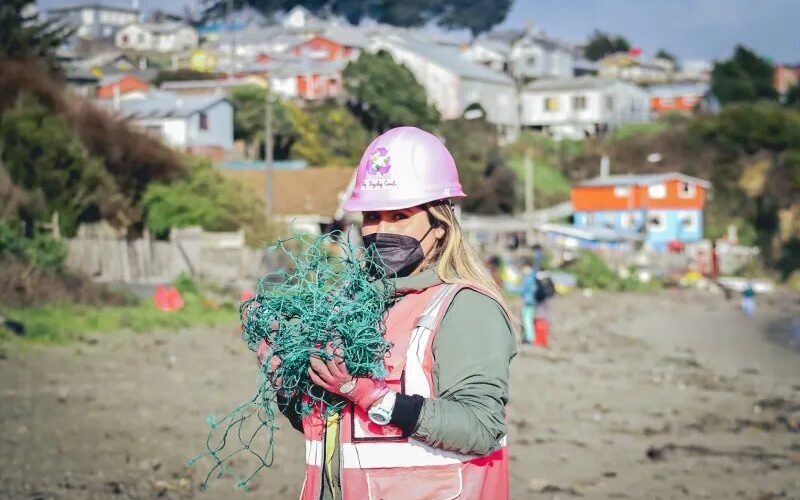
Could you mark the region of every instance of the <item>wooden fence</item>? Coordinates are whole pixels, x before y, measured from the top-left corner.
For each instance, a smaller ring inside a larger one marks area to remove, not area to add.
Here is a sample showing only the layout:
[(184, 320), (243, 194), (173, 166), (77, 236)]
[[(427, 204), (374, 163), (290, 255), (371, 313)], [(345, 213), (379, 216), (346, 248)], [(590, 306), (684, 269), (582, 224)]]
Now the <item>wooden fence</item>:
[(244, 281), (252, 281), (266, 273), (269, 266), (266, 253), (262, 250), (255, 250), (246, 246), (243, 232), (207, 232), (199, 228), (174, 229), (168, 241), (155, 240), (147, 231), (141, 239), (129, 240), (106, 223), (81, 225), (75, 238), (68, 240), (67, 268), (85, 273), (95, 281), (109, 283), (151, 284), (169, 283), (182, 273), (224, 285), (234, 285)]

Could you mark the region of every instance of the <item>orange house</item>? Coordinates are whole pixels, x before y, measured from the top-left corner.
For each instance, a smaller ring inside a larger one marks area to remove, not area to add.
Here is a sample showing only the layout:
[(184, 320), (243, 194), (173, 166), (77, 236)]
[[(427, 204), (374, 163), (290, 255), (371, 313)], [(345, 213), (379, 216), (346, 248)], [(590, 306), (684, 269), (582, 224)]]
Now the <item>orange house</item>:
[(116, 76), (102, 79), (97, 90), (97, 98), (102, 99), (109, 99), (114, 97), (115, 88), (117, 88), (120, 96), (132, 92), (140, 92), (144, 93), (150, 90), (151, 85), (139, 78), (130, 74), (120, 76)]
[(339, 95), (343, 91), (343, 86), (340, 74), (307, 74), (307, 75), (297, 75), (297, 92), (298, 96), (310, 99), (314, 99), (325, 98)]
[(599, 228), (610, 229), (629, 236), (641, 236), (648, 245), (655, 249), (663, 249), (672, 241), (686, 243), (702, 240), (703, 228), (703, 210), (707, 191), (711, 187), (708, 181), (674, 172), (664, 174), (624, 175), (600, 177), (582, 183), (574, 187), (571, 193), (575, 226), (582, 228)]
[(666, 85), (657, 85), (649, 87), (647, 91), (650, 97), (650, 108), (653, 113), (658, 114), (669, 112), (692, 113), (708, 92), (708, 86), (704, 84), (668, 84)]
[(793, 86), (800, 84), (800, 65), (789, 65), (783, 64), (774, 66), (774, 84), (776, 89), (781, 95), (785, 95)]
[(291, 50), (292, 54), (297, 57), (308, 57), (312, 59), (330, 61), (349, 58), (353, 49), (322, 36), (317, 35), (310, 39), (295, 46)]

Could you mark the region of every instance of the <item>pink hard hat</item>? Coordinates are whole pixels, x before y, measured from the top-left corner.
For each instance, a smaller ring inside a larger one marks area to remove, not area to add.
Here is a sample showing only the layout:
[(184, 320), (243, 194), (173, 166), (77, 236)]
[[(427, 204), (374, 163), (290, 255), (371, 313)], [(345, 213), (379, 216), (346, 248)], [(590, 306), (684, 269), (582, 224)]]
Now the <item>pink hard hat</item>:
[(456, 166), (452, 156), (438, 137), (414, 127), (399, 127), (390, 130), (376, 138), (367, 148), (359, 164), (354, 188), (351, 197), (344, 205), (345, 211), (371, 211), (403, 209), (442, 199), (465, 196), (458, 178)]

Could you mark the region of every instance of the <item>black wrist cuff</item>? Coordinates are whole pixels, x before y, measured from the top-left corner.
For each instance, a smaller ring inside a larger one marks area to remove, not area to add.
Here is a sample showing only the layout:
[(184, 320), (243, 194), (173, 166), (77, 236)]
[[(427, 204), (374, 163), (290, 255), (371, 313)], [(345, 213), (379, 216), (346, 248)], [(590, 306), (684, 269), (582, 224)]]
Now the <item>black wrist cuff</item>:
[(407, 437), (411, 435), (415, 428), (421, 412), (424, 401), (424, 397), (420, 395), (413, 395), (397, 394), (394, 407), (390, 421), (390, 423), (402, 429), (403, 437)]

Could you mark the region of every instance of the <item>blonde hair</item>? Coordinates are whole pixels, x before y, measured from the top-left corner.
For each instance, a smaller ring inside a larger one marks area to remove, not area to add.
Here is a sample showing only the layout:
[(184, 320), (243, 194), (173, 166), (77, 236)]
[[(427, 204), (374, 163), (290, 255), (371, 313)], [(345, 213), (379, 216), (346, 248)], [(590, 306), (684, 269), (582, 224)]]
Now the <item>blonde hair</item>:
[(449, 202), (441, 202), (428, 205), (427, 210), (431, 217), (445, 232), (444, 236), (439, 239), (430, 256), (430, 262), (435, 263), (437, 275), (444, 283), (457, 283), (474, 285), (488, 292), (504, 309), (509, 310), (503, 296), (502, 291), (476, 253), (465, 239), (455, 214)]

